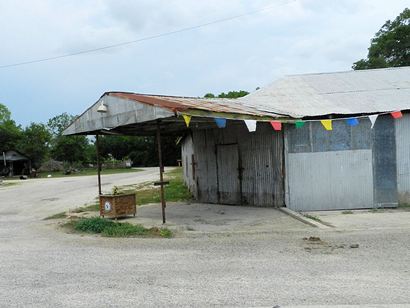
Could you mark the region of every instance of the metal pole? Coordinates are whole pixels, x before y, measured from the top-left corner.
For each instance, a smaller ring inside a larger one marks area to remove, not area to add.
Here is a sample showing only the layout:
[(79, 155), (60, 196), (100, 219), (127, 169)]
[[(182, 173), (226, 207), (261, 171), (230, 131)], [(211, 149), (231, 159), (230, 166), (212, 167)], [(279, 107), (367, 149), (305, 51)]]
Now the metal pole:
[(162, 211), (162, 215), (163, 223), (167, 222), (166, 221), (165, 211), (166, 203), (164, 193), (163, 169), (162, 157), (161, 144), (160, 124), (157, 121), (157, 134), (158, 154), (159, 161), (160, 177), (160, 192)]
[(96, 138), (96, 149), (97, 167), (98, 185), (98, 190), (100, 196), (102, 194), (101, 185), (101, 168), (100, 159), (99, 142), (99, 136), (97, 133)]

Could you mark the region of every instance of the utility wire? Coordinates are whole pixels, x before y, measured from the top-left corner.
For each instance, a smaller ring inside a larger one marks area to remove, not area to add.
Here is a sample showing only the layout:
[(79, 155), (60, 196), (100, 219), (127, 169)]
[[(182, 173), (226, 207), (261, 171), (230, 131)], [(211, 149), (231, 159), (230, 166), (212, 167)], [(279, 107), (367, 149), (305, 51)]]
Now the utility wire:
[(225, 18), (219, 19), (209, 22), (189, 27), (182, 28), (172, 31), (162, 33), (154, 35), (148, 36), (134, 40), (122, 42), (110, 45), (103, 46), (98, 48), (88, 49), (76, 52), (64, 54), (56, 56), (41, 58), (31, 60), (22, 62), (11, 63), (11, 64), (0, 65), (0, 69), (26, 65), (37, 63), (50, 61), (80, 55), (96, 52), (100, 51), (124, 46), (139, 43), (145, 41), (151, 40), (180, 33), (198, 29), (212, 25), (229, 21), (241, 18), (247, 16), (252, 15), (277, 7), (283, 6), (295, 1), (297, 0), (290, 0), (283, 3), (266, 6), (259, 9), (238, 15), (233, 16)]

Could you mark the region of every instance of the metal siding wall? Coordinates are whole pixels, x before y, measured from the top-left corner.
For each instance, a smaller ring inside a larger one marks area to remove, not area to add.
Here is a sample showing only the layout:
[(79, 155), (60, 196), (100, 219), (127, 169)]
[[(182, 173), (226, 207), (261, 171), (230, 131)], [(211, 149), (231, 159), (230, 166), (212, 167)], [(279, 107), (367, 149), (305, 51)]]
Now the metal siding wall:
[(279, 207), (284, 205), (283, 168), (283, 137), (282, 132), (275, 132), (269, 124), (265, 123), (258, 123), (258, 127), (256, 133), (248, 133), (245, 126), (239, 136), (243, 136), (240, 140), (240, 149), (242, 161), (243, 173), (242, 187), (243, 199), (243, 204), (248, 205), (265, 207), (274, 206)]
[(333, 121), (333, 131), (325, 131), (320, 122), (308, 122), (304, 127), (297, 129), (292, 125), (285, 125), (285, 135), (287, 140), (286, 151), (286, 190), (287, 206), (292, 209), (304, 211), (317, 210), (373, 207), (374, 202), (373, 167), (372, 146), (372, 137), (369, 120), (361, 120), (359, 125), (352, 127), (348, 126), (344, 121)]
[(181, 147), (182, 156), (181, 154), (184, 180), (185, 183), (194, 197), (197, 197), (196, 190), (196, 182), (193, 177), (192, 170), (193, 172), (192, 165), (192, 156), (194, 153), (193, 145), (192, 136), (187, 136), (184, 140)]
[(396, 152), (395, 127), (394, 119), (389, 115), (384, 116), (380, 116), (377, 120), (372, 132), (373, 132), (373, 162), (374, 184), (374, 200), (377, 207), (397, 207), (397, 175)]
[(283, 167), (283, 137), (282, 132), (275, 132), (268, 123), (258, 123), (257, 131), (249, 134), (245, 124), (239, 125), (233, 124), (228, 121), (226, 129), (193, 130), (194, 151), (197, 158), (197, 170), (196, 168), (198, 200), (203, 202), (218, 203), (218, 197), (217, 191), (218, 183), (216, 161), (216, 145), (229, 144), (238, 144), (239, 148), (240, 162), (243, 169), (242, 178), (242, 205), (269, 207), (270, 206), (284, 206)]
[(372, 158), (372, 150), (349, 150), (347, 151), (317, 152), (315, 153), (293, 153), (288, 154), (289, 202), (290, 200), (289, 208), (299, 211), (368, 208), (373, 206)]
[(217, 203), (217, 187), (216, 160), (214, 139), (213, 132), (209, 130), (194, 130), (193, 135), (194, 151), (196, 155), (197, 166), (196, 167), (197, 199), (202, 202), (206, 202)]
[(222, 145), (217, 145), (217, 165), (218, 187), (218, 202), (224, 204), (240, 204), (241, 202), (240, 186), (239, 173), (239, 153), (238, 144), (226, 144)]
[(397, 176), (398, 194), (398, 198), (400, 203), (410, 203), (410, 114), (404, 114), (403, 118), (395, 121), (396, 135), (396, 146), (397, 168)]

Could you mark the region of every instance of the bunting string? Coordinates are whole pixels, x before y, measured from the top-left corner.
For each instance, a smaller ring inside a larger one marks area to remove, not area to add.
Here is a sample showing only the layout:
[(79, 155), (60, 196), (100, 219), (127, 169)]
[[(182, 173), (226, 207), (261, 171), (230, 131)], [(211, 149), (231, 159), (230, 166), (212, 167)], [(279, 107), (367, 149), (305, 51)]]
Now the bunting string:
[[(296, 129), (304, 127), (307, 122), (320, 122), (325, 130), (329, 131), (333, 131), (333, 121), (345, 121), (348, 125), (353, 127), (359, 125), (359, 119), (368, 118), (371, 124), (371, 129), (373, 128), (379, 116), (384, 115), (390, 114), (394, 119), (398, 119), (403, 117), (402, 111), (393, 111), (391, 112), (386, 112), (374, 114), (360, 116), (340, 118), (331, 119), (307, 120), (303, 120), (299, 119), (294, 121), (290, 120), (280, 121), (282, 120), (266, 120), (244, 119), (243, 120), (247, 127), (249, 132), (255, 132), (256, 130), (257, 122), (269, 122), (275, 131), (281, 131), (283, 123), (290, 124), (295, 124)], [(213, 118), (218, 128), (225, 128), (228, 118)], [(184, 120), (187, 127), (189, 127), (192, 116), (185, 114), (181, 114)], [(233, 118), (229, 120), (238, 120)]]

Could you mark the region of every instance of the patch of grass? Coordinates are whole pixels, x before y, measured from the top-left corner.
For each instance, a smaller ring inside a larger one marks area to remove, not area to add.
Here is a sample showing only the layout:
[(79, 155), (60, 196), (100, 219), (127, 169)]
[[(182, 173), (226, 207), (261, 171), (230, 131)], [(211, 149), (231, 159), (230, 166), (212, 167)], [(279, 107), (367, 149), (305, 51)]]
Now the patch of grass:
[[(53, 177), (50, 178), (69, 177), (82, 176), (97, 175), (97, 169), (95, 168), (87, 168), (83, 169), (78, 172), (72, 173), (68, 175), (65, 175), (63, 171), (43, 172), (39, 172), (38, 175), (39, 178), (47, 178), (49, 174)], [(114, 168), (112, 169), (102, 169), (101, 174), (104, 175), (123, 173), (137, 172), (142, 171), (142, 169), (126, 168)]]
[(410, 204), (408, 203), (399, 203), (398, 207), (401, 208), (409, 208), (410, 210)]
[(353, 214), (353, 211), (349, 210), (345, 210), (347, 211), (342, 211), (342, 214)]
[(159, 230), (158, 228), (160, 236), (166, 238), (171, 238), (173, 235), (172, 231), (166, 228), (160, 228)]
[(310, 219), (318, 222), (322, 222), (320, 218), (319, 217), (308, 214), (304, 214), (303, 216)]
[(12, 181), (14, 182), (8, 181), (10, 182), (4, 182), (0, 183), (0, 188), (4, 187), (8, 187), (16, 185), (18, 185), (18, 182), (16, 181)]
[[(165, 173), (165, 180), (169, 180), (169, 184), (165, 186), (165, 199), (172, 202), (183, 201), (187, 201), (192, 199), (192, 196), (185, 184), (183, 180), (182, 171), (182, 167), (177, 167)], [(155, 186), (155, 187), (149, 184), (145, 184), (135, 188), (128, 186), (124, 186), (119, 188), (119, 193), (130, 193), (135, 192), (136, 194), (137, 205), (142, 205), (152, 203), (160, 203), (160, 187)]]
[(76, 213), (80, 213), (92, 211), (99, 211), (99, 202), (96, 202), (96, 203), (84, 206), (71, 210), (71, 212)]
[(78, 220), (67, 223), (64, 227), (68, 227), (74, 229), (75, 231), (96, 234), (100, 234), (105, 237), (158, 237), (171, 238), (173, 235), (172, 231), (166, 228), (146, 228), (141, 225), (135, 225), (128, 223), (119, 223), (109, 220), (98, 217), (94, 217), (92, 218), (82, 218)]
[(60, 212), (62, 213), (56, 213), (58, 214), (51, 215), (43, 219), (46, 220), (61, 219), (66, 218), (67, 216), (65, 212)]
[(95, 217), (91, 218), (86, 218), (80, 219), (74, 223), (74, 230), (90, 233), (101, 233), (107, 228), (111, 227), (115, 224), (113, 221), (105, 219), (98, 217)]

